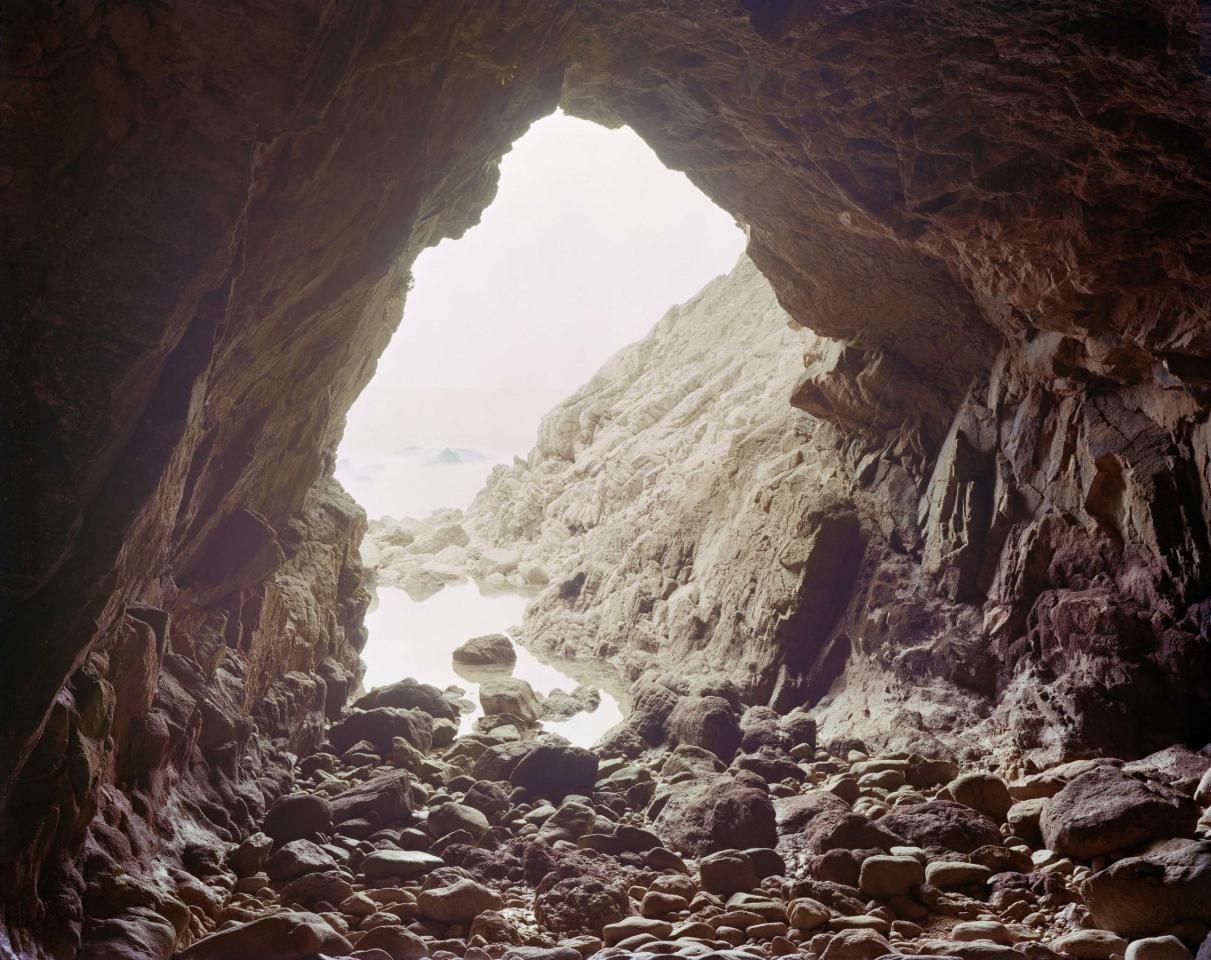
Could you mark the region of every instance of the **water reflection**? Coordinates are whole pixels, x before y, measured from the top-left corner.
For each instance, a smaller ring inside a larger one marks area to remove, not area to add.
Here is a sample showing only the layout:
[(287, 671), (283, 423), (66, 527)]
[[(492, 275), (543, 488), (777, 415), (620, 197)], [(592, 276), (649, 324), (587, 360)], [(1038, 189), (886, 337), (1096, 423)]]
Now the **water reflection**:
[[(391, 683), (409, 676), (444, 689), (451, 685), (464, 689), (476, 709), (462, 718), (462, 732), (469, 732), (475, 718), (482, 715), (475, 676), (488, 676), (470, 672), (462, 665), (457, 672), (451, 658), (454, 649), (469, 638), (490, 633), (510, 634), (522, 618), (528, 599), (513, 593), (481, 593), (473, 582), (448, 586), (426, 600), (414, 601), (401, 588), (379, 587), (366, 620), (370, 636), (362, 655), (366, 668), (364, 683), (366, 689)], [(601, 691), (601, 703), (592, 713), (580, 713), (563, 721), (544, 720), (544, 729), (561, 734), (574, 744), (589, 747), (608, 729), (624, 717), (618, 697), (619, 687), (608, 668), (557, 662), (544, 662), (516, 644), (517, 661), (510, 675), (528, 681), (536, 692), (546, 696), (556, 687), (570, 693), (578, 683), (596, 687)]]

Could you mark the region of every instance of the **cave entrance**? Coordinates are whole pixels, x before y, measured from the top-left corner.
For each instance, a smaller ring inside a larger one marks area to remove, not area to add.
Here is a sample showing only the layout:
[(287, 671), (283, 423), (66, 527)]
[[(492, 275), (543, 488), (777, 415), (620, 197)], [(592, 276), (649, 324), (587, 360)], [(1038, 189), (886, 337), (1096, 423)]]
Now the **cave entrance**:
[[(482, 713), (478, 685), (484, 676), (452, 664), (452, 649), (474, 636), (506, 632), (521, 621), (526, 604), (557, 572), (534, 543), (502, 543), (471, 505), (496, 466), (530, 455), (543, 415), (587, 382), (617, 350), (646, 336), (669, 307), (693, 297), (709, 280), (730, 270), (745, 247), (744, 231), (684, 176), (665, 168), (652, 150), (628, 127), (613, 130), (557, 112), (533, 124), (501, 161), (498, 193), (475, 228), (422, 253), (414, 265), (402, 323), (378, 363), (377, 373), (351, 410), (338, 454), (337, 477), (366, 509), (372, 525), (364, 549), (366, 564), (377, 573), (376, 599), (367, 617), (366, 689), (413, 677), (426, 683), (463, 688), (474, 711), (463, 715), (464, 730)], [(520, 647), (512, 676), (526, 680), (545, 699), (556, 689), (575, 695), (547, 713), (570, 715), (545, 725), (586, 746), (621, 717), (625, 684), (584, 664), (542, 662)]]

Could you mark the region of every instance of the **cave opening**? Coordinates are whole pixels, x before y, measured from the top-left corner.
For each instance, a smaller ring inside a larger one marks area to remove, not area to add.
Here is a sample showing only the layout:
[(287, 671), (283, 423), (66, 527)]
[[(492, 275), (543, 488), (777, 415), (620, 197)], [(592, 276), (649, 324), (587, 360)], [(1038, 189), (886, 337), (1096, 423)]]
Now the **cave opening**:
[[(480, 682), (491, 676), (451, 659), (456, 647), (476, 636), (514, 632), (528, 602), (547, 585), (554, 556), (539, 543), (491, 535), (494, 475), (543, 454), (535, 447), (543, 418), (594, 378), (613, 354), (648, 337), (661, 315), (730, 271), (744, 251), (745, 232), (682, 174), (668, 169), (631, 129), (605, 127), (558, 111), (534, 123), (502, 158), (497, 193), (472, 229), (421, 253), (410, 270), (402, 322), (381, 356), (373, 378), (350, 409), (337, 455), (335, 476), (368, 513), (370, 529), (361, 554), (374, 585), (362, 655), (366, 694), (409, 677), (452, 691), (463, 708), (462, 732), (483, 721)], [(518, 645), (511, 677), (529, 684), (548, 713), (543, 727), (587, 747), (623, 717), (627, 683), (607, 664), (536, 655)]]

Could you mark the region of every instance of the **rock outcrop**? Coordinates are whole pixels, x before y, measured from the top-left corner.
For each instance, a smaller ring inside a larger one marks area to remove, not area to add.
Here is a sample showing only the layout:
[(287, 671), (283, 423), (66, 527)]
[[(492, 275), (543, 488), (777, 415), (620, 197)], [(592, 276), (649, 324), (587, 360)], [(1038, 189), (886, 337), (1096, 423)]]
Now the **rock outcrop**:
[[(626, 123), (750, 229), (749, 253), (795, 322), (836, 341), (812, 363), (792, 396), (843, 456), (855, 509), (804, 517), (788, 576), (812, 569), (848, 604), (824, 617), (810, 587), (780, 662), (755, 663), (752, 697), (781, 704), (833, 692), (820, 727), (836, 732), (868, 710), (914, 739), (965, 723), (966, 698), (936, 713), (935, 683), (996, 699), (1004, 735), (1040, 761), (1115, 743), (1132, 749), (1208, 737), (1209, 420), (1207, 27), (1204, 7), (1192, 1), (1037, 4), (590, 0), (581, 3), (241, 5), (197, 3), (20, 3), (5, 12), (0, 204), (5, 250), (0, 431), (3, 443), (0, 784), (6, 930), (21, 951), (67, 952), (88, 913), (94, 941), (124, 936), (164, 945), (191, 914), (146, 892), (90, 904), (85, 875), (170, 851), (159, 838), (125, 854), (132, 776), (151, 775), (151, 808), (173, 822), (246, 820), (232, 794), (265, 792), (248, 744), (299, 746), (316, 730), (310, 698), (341, 689), (322, 639), (286, 625), (292, 610), (329, 637), (348, 631), (358, 602), (352, 577), (332, 592), (277, 580), (299, 541), (296, 528), (351, 404), (401, 315), (410, 265), (422, 248), (466, 230), (493, 196), (496, 161), (530, 121), (556, 107), (605, 123)], [(224, 800), (169, 807), (202, 780)]]

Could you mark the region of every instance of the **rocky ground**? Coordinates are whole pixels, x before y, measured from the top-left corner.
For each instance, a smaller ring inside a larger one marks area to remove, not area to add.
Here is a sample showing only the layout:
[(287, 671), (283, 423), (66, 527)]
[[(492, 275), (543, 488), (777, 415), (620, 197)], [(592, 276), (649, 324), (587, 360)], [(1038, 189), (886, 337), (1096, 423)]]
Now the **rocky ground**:
[[(1211, 952), (1211, 752), (1175, 746), (1135, 763), (1106, 758), (1072, 762), (1008, 782), (987, 769), (963, 769), (950, 758), (870, 753), (856, 740), (816, 743), (816, 725), (805, 712), (741, 707), (737, 689), (726, 680), (679, 689), (654, 685), (639, 691), (634, 712), (590, 751), (541, 730), (535, 718), (506, 713), (484, 717), (469, 736), (456, 736), (461, 693), (407, 680), (373, 691), (329, 725), (321, 748), (297, 760), (255, 834), (225, 850), (201, 849), (186, 857), (176, 899), (164, 898), (155, 908), (177, 928), (180, 960), (346, 956), (374, 960), (424, 958), (737, 957), (801, 956), (827, 960), (868, 960), (898, 954), (1001, 960), (1070, 957), (1076, 960), (1179, 960)], [(472, 649), (491, 661), (500, 650)]]

